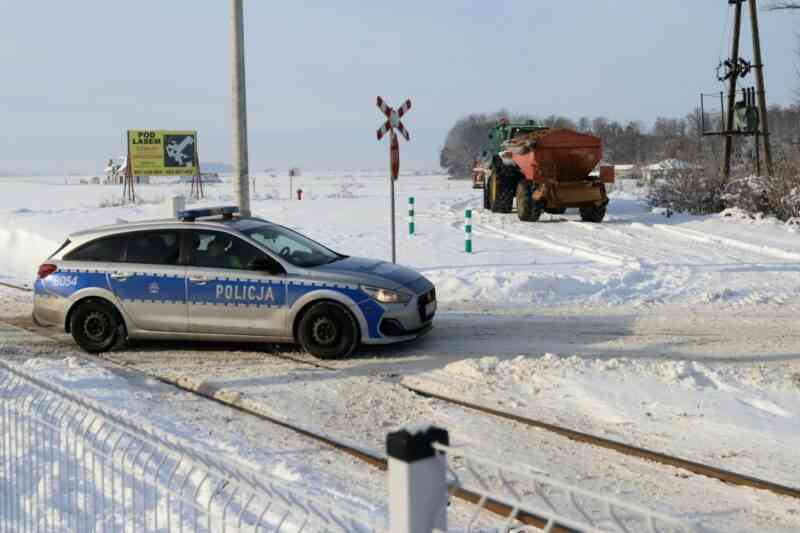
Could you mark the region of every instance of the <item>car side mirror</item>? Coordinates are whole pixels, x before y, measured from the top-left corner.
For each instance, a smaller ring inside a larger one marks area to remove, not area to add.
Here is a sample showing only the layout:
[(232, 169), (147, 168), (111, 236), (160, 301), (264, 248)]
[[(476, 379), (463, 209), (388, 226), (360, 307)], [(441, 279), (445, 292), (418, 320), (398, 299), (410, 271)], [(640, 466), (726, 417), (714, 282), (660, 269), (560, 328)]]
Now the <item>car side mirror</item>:
[(248, 265), (248, 270), (271, 273), (272, 274), (283, 274), (284, 272), (281, 266), (276, 262), (264, 256), (260, 256), (253, 259)]

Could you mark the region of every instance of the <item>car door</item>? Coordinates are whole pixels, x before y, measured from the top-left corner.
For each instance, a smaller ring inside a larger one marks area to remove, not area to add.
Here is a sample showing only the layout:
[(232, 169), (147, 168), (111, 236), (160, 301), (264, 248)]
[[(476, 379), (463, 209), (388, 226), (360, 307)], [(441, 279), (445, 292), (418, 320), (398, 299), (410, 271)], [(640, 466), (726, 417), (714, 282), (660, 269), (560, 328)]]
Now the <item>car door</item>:
[(280, 264), (263, 251), (231, 233), (221, 231), (196, 229), (191, 232), (191, 238), (187, 279), (190, 331), (194, 333), (251, 335), (277, 337), (287, 337), (287, 322), (288, 310), (286, 300), (287, 285), (285, 272)]
[(135, 232), (127, 234), (127, 246), (122, 262), (115, 265), (109, 276), (111, 287), (126, 312), (138, 328), (149, 331), (168, 332), (188, 332), (188, 309), (186, 297), (186, 266), (181, 264), (181, 235), (183, 230), (166, 229)]

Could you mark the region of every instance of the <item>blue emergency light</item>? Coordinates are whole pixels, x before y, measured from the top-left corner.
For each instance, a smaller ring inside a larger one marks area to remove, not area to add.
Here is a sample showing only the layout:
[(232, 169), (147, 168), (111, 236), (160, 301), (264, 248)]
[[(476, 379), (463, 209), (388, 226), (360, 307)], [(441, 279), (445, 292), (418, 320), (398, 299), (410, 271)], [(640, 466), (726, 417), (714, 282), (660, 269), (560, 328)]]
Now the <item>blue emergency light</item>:
[(233, 215), (239, 213), (239, 207), (235, 206), (222, 206), (209, 208), (183, 210), (179, 211), (177, 216), (181, 221), (192, 222), (199, 218), (217, 216), (221, 216), (225, 219), (231, 219)]

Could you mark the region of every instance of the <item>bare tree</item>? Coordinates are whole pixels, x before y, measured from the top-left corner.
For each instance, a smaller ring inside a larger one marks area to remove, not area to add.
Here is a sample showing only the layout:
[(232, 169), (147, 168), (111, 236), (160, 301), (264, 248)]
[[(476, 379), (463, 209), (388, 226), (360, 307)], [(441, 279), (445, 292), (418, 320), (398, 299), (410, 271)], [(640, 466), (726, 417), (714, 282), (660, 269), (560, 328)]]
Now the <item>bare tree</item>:
[(790, 9), (800, 9), (800, 2), (796, 1), (777, 0), (770, 3), (766, 6), (766, 9), (772, 11)]

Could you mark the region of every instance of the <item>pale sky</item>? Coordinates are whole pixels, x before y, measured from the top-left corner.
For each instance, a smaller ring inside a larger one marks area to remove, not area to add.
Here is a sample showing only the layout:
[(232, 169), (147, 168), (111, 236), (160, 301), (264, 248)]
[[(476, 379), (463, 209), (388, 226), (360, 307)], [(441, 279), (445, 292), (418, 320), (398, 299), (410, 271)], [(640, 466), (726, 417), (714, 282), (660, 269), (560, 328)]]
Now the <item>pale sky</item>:
[[(392, 2), (346, 0), (289, 2), (245, 0), (245, 29), (251, 170), (298, 165), (307, 169), (381, 169), (387, 166), (388, 145), (377, 143), (374, 134), (382, 119), (373, 101), (380, 94), (395, 106), (409, 96), (415, 105), (405, 121), (413, 140), (401, 147), (404, 168), (435, 168), (447, 129), (462, 115), (503, 109), (536, 115), (597, 116), (650, 123), (658, 116), (681, 117), (698, 105), (698, 92), (720, 91), (714, 70), (719, 60), (729, 55), (729, 42), (722, 42), (729, 10), (727, 0), (498, 0), (483, 2), (440, 0)], [(197, 129), (201, 160), (230, 162), (229, 2), (225, 0), (43, 1), (0, 0), (0, 123), (5, 131), (0, 142), (0, 170), (67, 174), (99, 172), (109, 155), (123, 155), (126, 128)], [(795, 52), (800, 14), (760, 12), (768, 102), (790, 104), (799, 85)], [(750, 34), (748, 26), (743, 35), (743, 54), (751, 57)]]

